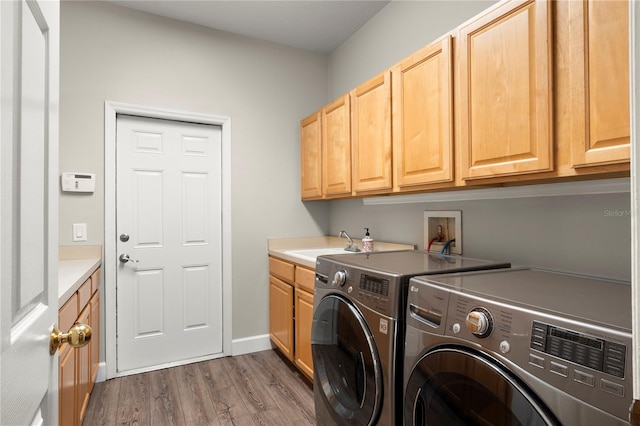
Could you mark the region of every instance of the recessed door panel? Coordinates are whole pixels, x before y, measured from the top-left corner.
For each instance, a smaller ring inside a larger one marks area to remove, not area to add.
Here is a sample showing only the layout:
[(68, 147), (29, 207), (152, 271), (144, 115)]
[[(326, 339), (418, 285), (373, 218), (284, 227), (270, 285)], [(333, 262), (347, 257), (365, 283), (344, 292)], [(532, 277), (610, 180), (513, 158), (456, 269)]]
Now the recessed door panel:
[(137, 271), (135, 286), (136, 286), (134, 304), (136, 313), (135, 318), (136, 337), (146, 337), (152, 335), (158, 335), (163, 333), (164, 327), (163, 323), (165, 300), (164, 276), (162, 269), (156, 270)]
[(163, 175), (162, 171), (151, 171), (137, 170), (133, 172), (133, 183), (134, 189), (133, 194), (134, 218), (135, 222), (133, 235), (134, 235), (137, 247), (145, 246), (149, 247), (154, 246), (158, 247), (162, 246), (163, 238)]
[(184, 173), (182, 177), (183, 181), (183, 222), (182, 226), (184, 231), (183, 244), (187, 245), (192, 244), (207, 244), (208, 208), (208, 196), (209, 190), (208, 175), (204, 173)]
[(184, 267), (183, 272), (184, 299), (185, 303), (184, 312), (185, 312), (184, 325), (184, 330), (190, 330), (209, 326), (208, 313), (210, 309), (208, 305), (208, 267), (204, 265), (202, 266), (196, 266)]

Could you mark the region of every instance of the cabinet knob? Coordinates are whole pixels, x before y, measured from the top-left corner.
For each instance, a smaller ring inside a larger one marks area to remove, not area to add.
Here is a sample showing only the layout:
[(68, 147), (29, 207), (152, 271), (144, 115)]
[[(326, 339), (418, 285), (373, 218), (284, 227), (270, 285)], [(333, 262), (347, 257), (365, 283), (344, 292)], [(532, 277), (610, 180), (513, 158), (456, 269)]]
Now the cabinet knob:
[(71, 328), (68, 333), (62, 333), (55, 324), (50, 334), (50, 355), (54, 355), (57, 350), (63, 343), (67, 343), (74, 348), (79, 348), (88, 344), (91, 340), (92, 330), (90, 326), (86, 324), (77, 324), (72, 327)]

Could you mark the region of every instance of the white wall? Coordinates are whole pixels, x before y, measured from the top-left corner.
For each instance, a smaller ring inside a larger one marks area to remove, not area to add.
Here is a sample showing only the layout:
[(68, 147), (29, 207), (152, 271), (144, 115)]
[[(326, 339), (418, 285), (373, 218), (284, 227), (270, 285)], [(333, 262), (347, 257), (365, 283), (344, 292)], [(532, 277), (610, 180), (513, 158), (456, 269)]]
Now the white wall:
[[(630, 199), (628, 193), (599, 196), (583, 196), (413, 204), (364, 206), (361, 200), (332, 201), (330, 207), (330, 232), (334, 234), (345, 228), (353, 236), (363, 237), (363, 227), (370, 227), (374, 239), (413, 244), (423, 248), (423, 211), (428, 210), (462, 210), (464, 255), (492, 259), (509, 261), (515, 263), (627, 280), (631, 277), (630, 228)], [(406, 56), (464, 22), (493, 3), (477, 1), (392, 1), (329, 57), (329, 99), (333, 99), (389, 67)], [(621, 216), (611, 215), (607, 211), (623, 212)]]
[(489, 7), (494, 1), (483, 0), (465, 1), (461, 0), (451, 1), (415, 1), (393, 0), (366, 24), (329, 56), (329, 100), (334, 99), (352, 89), (426, 45), (430, 42), (449, 32), (457, 26)]
[(266, 238), (314, 235), (324, 235), (328, 230), (328, 211), (326, 202), (304, 204), (300, 201), (299, 166), (299, 121), (307, 112), (325, 103), (327, 90), (327, 57), (131, 10), (102, 2), (64, 1), (61, 7), (60, 170), (97, 173), (96, 193), (89, 195), (60, 195), (60, 244), (71, 244), (71, 224), (80, 222), (88, 225), (88, 244), (102, 244), (104, 224), (104, 100), (192, 112), (228, 116), (232, 119), (232, 254), (233, 272), (233, 339), (268, 334), (268, 264), (266, 254)]

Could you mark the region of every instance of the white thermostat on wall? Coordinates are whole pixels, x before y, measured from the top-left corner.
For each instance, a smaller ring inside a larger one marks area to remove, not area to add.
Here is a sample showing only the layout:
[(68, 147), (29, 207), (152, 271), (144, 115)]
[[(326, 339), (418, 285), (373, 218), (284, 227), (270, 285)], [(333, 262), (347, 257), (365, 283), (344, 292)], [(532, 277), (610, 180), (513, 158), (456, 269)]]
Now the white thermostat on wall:
[(95, 192), (95, 174), (83, 173), (78, 173), (66, 172), (61, 175), (62, 186), (62, 190), (66, 192)]

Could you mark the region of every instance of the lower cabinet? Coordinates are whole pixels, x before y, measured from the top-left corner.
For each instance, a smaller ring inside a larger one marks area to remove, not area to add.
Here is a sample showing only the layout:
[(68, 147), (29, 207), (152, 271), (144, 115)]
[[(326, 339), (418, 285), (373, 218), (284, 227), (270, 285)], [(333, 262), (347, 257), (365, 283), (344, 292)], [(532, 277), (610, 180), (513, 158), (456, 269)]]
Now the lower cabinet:
[(269, 294), (270, 300), (270, 332), (271, 340), (288, 359), (293, 360), (294, 349), (293, 330), (294, 325), (293, 320), (294, 309), (293, 302), (293, 286), (273, 276), (269, 276), (270, 286)]
[(311, 351), (311, 331), (313, 316), (313, 289), (316, 271), (275, 258), (270, 256), (269, 260), (270, 272), (269, 282), (270, 310), (270, 337), (275, 346), (305, 374), (309, 379), (313, 380), (313, 367)]
[(88, 324), (92, 330), (91, 340), (88, 345), (74, 350), (66, 343), (61, 348), (59, 354), (59, 424), (66, 426), (80, 426), (82, 422), (96, 378), (99, 362), (100, 323), (99, 317), (100, 311), (99, 305), (100, 301), (99, 287), (100, 279), (100, 267), (91, 276), (65, 304), (59, 311), (59, 319), (60, 329), (66, 332), (73, 324)]
[(303, 290), (296, 289), (295, 294), (295, 318), (296, 322), (295, 335), (295, 363), (298, 368), (310, 378), (313, 379), (313, 367), (311, 345), (311, 329), (313, 317), (313, 294)]

